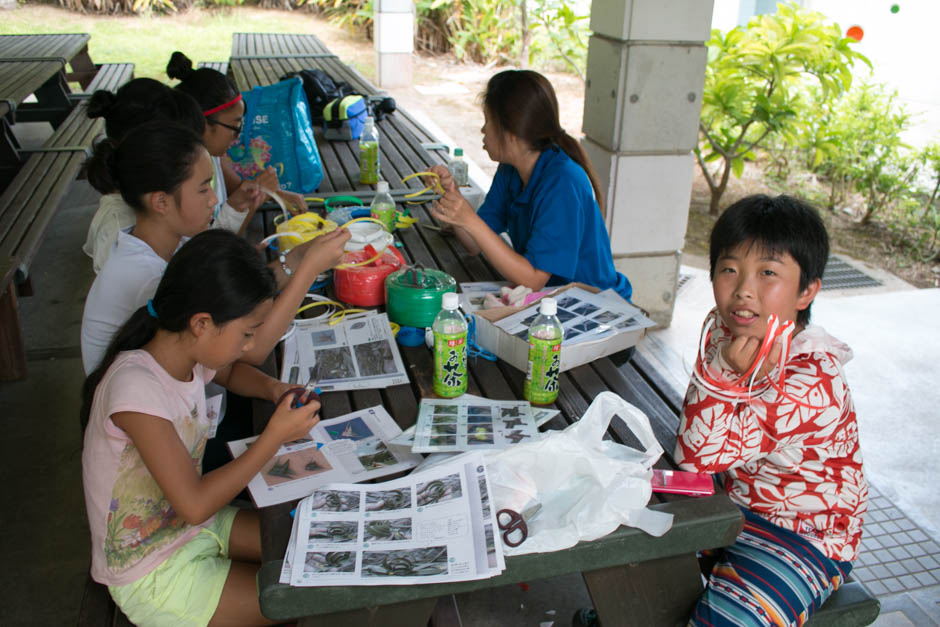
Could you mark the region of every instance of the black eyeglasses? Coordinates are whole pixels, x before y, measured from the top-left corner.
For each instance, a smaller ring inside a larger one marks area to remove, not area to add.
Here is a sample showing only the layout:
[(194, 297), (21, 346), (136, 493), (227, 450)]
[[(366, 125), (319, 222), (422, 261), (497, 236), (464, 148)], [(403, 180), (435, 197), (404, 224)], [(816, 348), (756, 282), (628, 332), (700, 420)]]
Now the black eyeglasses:
[(209, 119), (207, 121), (211, 124), (219, 125), (232, 131), (237, 135), (240, 135), (243, 127), (243, 124), (236, 126), (231, 125), (217, 120)]

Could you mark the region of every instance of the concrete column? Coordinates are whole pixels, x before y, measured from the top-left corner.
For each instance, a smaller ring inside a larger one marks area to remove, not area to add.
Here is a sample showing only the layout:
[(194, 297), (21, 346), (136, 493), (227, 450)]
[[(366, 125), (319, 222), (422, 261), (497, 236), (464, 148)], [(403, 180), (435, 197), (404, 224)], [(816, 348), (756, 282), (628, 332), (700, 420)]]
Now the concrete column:
[(414, 4), (412, 0), (375, 0), (374, 5), (374, 23), (373, 36), (376, 55), (376, 83), (382, 87), (403, 87), (410, 86), (412, 82), (412, 58), (414, 50), (415, 19), (414, 14)]
[(672, 317), (678, 274), (679, 254), (684, 242), (694, 164), (692, 149), (696, 146), (707, 51), (703, 43), (709, 38), (713, 0), (604, 0), (591, 5), (591, 35), (588, 52), (582, 144), (597, 171), (606, 200), (606, 218), (616, 268), (628, 276), (634, 287), (633, 302), (648, 311), (656, 322), (667, 327)]

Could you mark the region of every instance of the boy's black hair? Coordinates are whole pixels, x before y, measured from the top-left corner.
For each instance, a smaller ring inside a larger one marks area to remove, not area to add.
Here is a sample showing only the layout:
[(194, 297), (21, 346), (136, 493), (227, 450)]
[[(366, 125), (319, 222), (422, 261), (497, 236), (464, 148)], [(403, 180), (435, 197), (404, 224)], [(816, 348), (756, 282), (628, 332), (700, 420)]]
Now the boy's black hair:
[[(719, 257), (742, 243), (755, 244), (769, 253), (787, 253), (796, 261), (800, 268), (799, 292), (803, 291), (814, 280), (822, 277), (829, 254), (829, 238), (824, 224), (817, 211), (810, 205), (794, 197), (783, 195), (772, 197), (760, 193), (741, 199), (726, 209), (715, 223), (710, 236), (710, 277), (714, 279), (715, 268)], [(797, 322), (802, 325), (808, 324), (810, 317), (810, 306), (798, 312)]]

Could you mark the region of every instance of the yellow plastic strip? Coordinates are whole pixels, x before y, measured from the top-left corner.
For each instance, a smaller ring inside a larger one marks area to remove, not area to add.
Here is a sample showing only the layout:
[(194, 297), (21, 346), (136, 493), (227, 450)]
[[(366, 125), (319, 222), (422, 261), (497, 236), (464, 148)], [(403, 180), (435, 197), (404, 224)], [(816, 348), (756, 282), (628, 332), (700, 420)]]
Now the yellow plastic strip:
[(347, 313), (356, 313), (365, 312), (368, 310), (361, 308), (350, 308), (337, 312), (330, 316), (328, 324), (329, 326), (333, 326), (337, 324), (342, 321)]
[(324, 301), (315, 301), (301, 307), (297, 310), (296, 315), (298, 315), (303, 312), (312, 308), (319, 306), (324, 306), (331, 305), (336, 306), (342, 309), (343, 307), (342, 303), (335, 301), (328, 300)]
[[(440, 177), (435, 173), (428, 171), (424, 171), (411, 174), (402, 179), (402, 183), (419, 176), (428, 176), (434, 179), (433, 185), (429, 185), (418, 191), (407, 194), (403, 197), (407, 199), (417, 197), (429, 192), (433, 191), (443, 196), (445, 193), (440, 183)], [(410, 204), (423, 204), (423, 202), (418, 202), (406, 201)]]
[(339, 270), (368, 265), (369, 264), (379, 259), (382, 255), (387, 250), (388, 246), (384, 246), (374, 257), (363, 261), (340, 264), (334, 267), (334, 269)]

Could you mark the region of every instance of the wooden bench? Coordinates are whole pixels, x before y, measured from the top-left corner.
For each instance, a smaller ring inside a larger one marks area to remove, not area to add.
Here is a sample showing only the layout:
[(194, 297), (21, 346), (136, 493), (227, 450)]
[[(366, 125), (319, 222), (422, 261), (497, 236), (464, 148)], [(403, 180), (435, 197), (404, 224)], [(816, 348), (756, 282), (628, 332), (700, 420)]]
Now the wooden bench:
[[(104, 127), (101, 119), (89, 119), (85, 113), (86, 102), (82, 100), (72, 111), (43, 146), (33, 151), (19, 171), (0, 196), (0, 302), (0, 380), (16, 380), (26, 375), (25, 347), (18, 315), (17, 295), (30, 295), (32, 291), (28, 269), (69, 186), (78, 176), (93, 142)], [(115, 89), (133, 74), (133, 64), (104, 64), (102, 77), (89, 83), (89, 88)]]
[(219, 72), (227, 75), (229, 70), (229, 63), (226, 61), (204, 61), (197, 64), (197, 68), (207, 68), (214, 69)]

